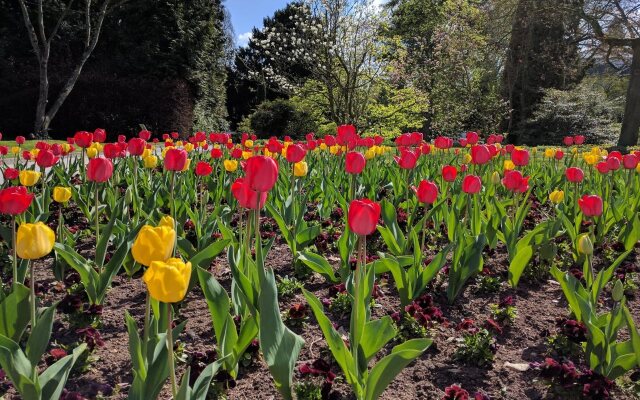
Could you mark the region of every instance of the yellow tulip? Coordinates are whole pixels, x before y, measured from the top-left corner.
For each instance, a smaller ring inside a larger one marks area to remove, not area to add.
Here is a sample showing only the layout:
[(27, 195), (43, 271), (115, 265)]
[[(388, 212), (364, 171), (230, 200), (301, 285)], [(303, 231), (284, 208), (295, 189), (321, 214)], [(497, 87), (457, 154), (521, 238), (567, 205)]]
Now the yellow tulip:
[(306, 162), (305, 161), (301, 161), (294, 164), (294, 176), (298, 177), (302, 177), (307, 175), (308, 171), (308, 166)]
[(472, 156), (470, 154), (466, 153), (463, 157), (463, 163), (466, 164), (470, 163), (472, 160)]
[(584, 158), (586, 163), (590, 165), (593, 165), (597, 163), (598, 161), (598, 156), (597, 156), (593, 154), (585, 154)]
[(366, 160), (370, 160), (374, 158), (376, 155), (376, 151), (372, 148), (368, 149), (367, 149), (364, 154)]
[(166, 215), (164, 216), (163, 216), (158, 224), (158, 226), (162, 226), (169, 227), (173, 229), (175, 229), (175, 221), (171, 216), (167, 215)]
[(228, 172), (232, 172), (236, 171), (238, 167), (238, 163), (237, 160), (224, 160), (223, 164), (226, 171)]
[(252, 157), (253, 153), (250, 151), (243, 151), (242, 154), (242, 158), (245, 160), (247, 160)]
[(32, 159), (33, 159), (37, 158), (38, 154), (39, 154), (40, 150), (36, 148), (35, 148), (30, 151), (30, 152)]
[(59, 203), (67, 203), (71, 197), (72, 193), (70, 188), (68, 187), (54, 187), (53, 192), (53, 200)]
[(538, 149), (539, 148), (535, 147), (531, 149), (531, 153), (535, 155), (536, 154), (537, 154)]
[(180, 140), (176, 142), (176, 146), (178, 147), (182, 147), (183, 145), (183, 141)]
[(20, 147), (16, 146), (13, 146), (11, 149), (11, 153), (14, 154), (19, 154), (20, 152)]
[(148, 157), (152, 155), (151, 150), (147, 148), (146, 147), (143, 151), (143, 152), (141, 156), (144, 160), (145, 157)]
[(150, 295), (153, 299), (166, 303), (174, 303), (182, 300), (186, 294), (191, 276), (191, 262), (184, 263), (181, 259), (176, 258), (171, 258), (166, 261), (153, 261), (143, 276), (143, 280), (146, 284)]
[(563, 202), (564, 198), (564, 192), (561, 190), (554, 190), (554, 191), (550, 193), (549, 198), (550, 201), (555, 204), (559, 204), (559, 203)]
[(148, 156), (143, 158), (143, 163), (145, 168), (150, 169), (156, 168), (157, 164), (158, 164), (158, 160), (157, 156), (151, 155)]
[(71, 148), (69, 144), (67, 143), (62, 143), (61, 146), (64, 152), (67, 153), (69, 152)]
[(326, 150), (328, 146), (327, 147), (326, 143), (321, 143), (319, 147), (322, 150)]
[(546, 148), (544, 154), (545, 157), (548, 158), (552, 158), (555, 156), (556, 150), (553, 148)]
[(636, 167), (636, 170), (639, 174), (640, 172), (640, 162)]
[(246, 140), (244, 144), (246, 148), (252, 148), (254, 146), (254, 142), (251, 140)]
[(88, 158), (94, 158), (97, 156), (98, 152), (98, 150), (94, 147), (89, 147), (91, 148), (87, 148), (87, 150), (86, 150)]
[(185, 165), (181, 172), (187, 171), (189, 168), (191, 163), (191, 159), (187, 158)]
[(28, 187), (35, 185), (38, 181), (41, 175), (41, 173), (36, 171), (28, 170), (23, 170), (19, 172), (19, 180), (21, 184), (22, 185)]
[(184, 144), (184, 150), (188, 152), (190, 152), (194, 150), (194, 145), (191, 143), (188, 143)]
[(132, 247), (132, 254), (134, 259), (139, 263), (146, 266), (150, 266), (153, 261), (166, 261), (172, 256), (176, 235), (173, 224), (169, 227), (162, 224), (156, 227), (148, 225), (143, 226), (136, 238)]
[(36, 223), (24, 223), (19, 226), (16, 238), (16, 251), (18, 256), (23, 259), (32, 260), (42, 258), (51, 252), (55, 243), (55, 232), (41, 221)]
[(505, 170), (509, 171), (514, 169), (515, 168), (515, 164), (510, 160), (505, 160), (504, 163), (504, 170)]
[(340, 149), (340, 146), (336, 145), (329, 147), (329, 149), (331, 154), (337, 154)]

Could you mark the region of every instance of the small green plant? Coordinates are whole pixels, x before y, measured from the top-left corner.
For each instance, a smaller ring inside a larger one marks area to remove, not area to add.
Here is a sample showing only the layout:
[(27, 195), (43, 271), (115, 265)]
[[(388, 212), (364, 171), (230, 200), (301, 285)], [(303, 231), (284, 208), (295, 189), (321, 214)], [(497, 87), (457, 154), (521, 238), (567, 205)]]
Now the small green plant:
[(424, 338), (429, 336), (428, 331), (421, 323), (416, 320), (416, 318), (405, 312), (402, 312), (399, 319), (396, 323), (398, 330), (398, 334), (397, 339), (400, 341), (404, 341), (415, 338)]
[(515, 306), (511, 305), (502, 306), (499, 304), (490, 304), (492, 316), (493, 314), (493, 319), (499, 323), (503, 325), (508, 325), (514, 322), (517, 315), (517, 310)]
[(331, 301), (329, 308), (333, 314), (341, 316), (349, 314), (351, 311), (351, 298), (348, 293), (344, 292), (342, 293), (338, 293)]
[(477, 287), (477, 293), (490, 294), (497, 293), (500, 289), (501, 283), (500, 278), (496, 276), (486, 275), (481, 275), (478, 280)]
[(284, 299), (291, 298), (302, 288), (302, 283), (294, 277), (291, 278), (287, 276), (281, 278), (277, 283), (277, 288), (280, 299)]
[(555, 334), (548, 337), (546, 341), (548, 346), (551, 351), (562, 357), (576, 356), (576, 355), (580, 354), (581, 346), (569, 340), (567, 336), (563, 334)]
[(304, 382), (295, 384), (295, 390), (297, 400), (322, 400), (322, 387), (317, 383), (313, 381), (308, 381)]
[(460, 344), (456, 350), (454, 356), (457, 359), (469, 364), (476, 365), (480, 367), (492, 364), (494, 356), (494, 350), (495, 346), (493, 337), (489, 331), (485, 329), (481, 329), (476, 332), (471, 332), (465, 333)]

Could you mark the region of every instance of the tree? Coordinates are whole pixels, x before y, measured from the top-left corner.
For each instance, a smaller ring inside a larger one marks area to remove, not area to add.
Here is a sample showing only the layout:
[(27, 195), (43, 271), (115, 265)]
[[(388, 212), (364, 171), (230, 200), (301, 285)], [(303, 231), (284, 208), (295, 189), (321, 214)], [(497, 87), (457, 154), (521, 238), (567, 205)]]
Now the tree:
[(635, 146), (638, 142), (638, 138), (640, 127), (640, 2), (628, 0), (584, 0), (581, 10), (581, 16), (587, 24), (586, 29), (594, 40), (591, 45), (600, 51), (602, 57), (609, 65), (618, 70), (628, 70), (630, 77), (627, 90), (625, 110), (620, 135), (618, 141), (618, 146)]
[(518, 142), (518, 131), (523, 123), (531, 116), (537, 104), (542, 98), (545, 89), (553, 88), (563, 90), (568, 88), (580, 81), (584, 74), (584, 66), (578, 50), (579, 38), (579, 5), (573, 0), (519, 0), (514, 14), (505, 68), (503, 74), (503, 95), (508, 102), (510, 112), (503, 126), (510, 133), (510, 141)]
[[(78, 9), (74, 9), (75, 0), (48, 3), (46, 10), (42, 0), (37, 0), (33, 10), (24, 0), (18, 0), (28, 37), (38, 63), (39, 75), (39, 89), (34, 127), (34, 135), (39, 136), (46, 136), (51, 121), (73, 89), (84, 66), (97, 45), (105, 18), (109, 10), (108, 8), (111, 0), (103, 0), (100, 5), (91, 0), (85, 0), (84, 4)], [(68, 23), (71, 17), (82, 17), (83, 21), (81, 32), (83, 39), (83, 45), (81, 55), (75, 62), (62, 88), (51, 104), (49, 100), (49, 66), (52, 44), (63, 24)], [(45, 22), (46, 18), (55, 20), (53, 27), (48, 33)], [(35, 24), (31, 21), (35, 20)]]

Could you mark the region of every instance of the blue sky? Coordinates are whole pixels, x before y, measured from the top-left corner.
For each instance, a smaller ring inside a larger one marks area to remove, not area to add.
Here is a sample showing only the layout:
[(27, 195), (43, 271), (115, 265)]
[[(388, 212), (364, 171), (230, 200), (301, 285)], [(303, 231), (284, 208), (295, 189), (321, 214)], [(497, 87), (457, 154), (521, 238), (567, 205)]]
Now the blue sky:
[(261, 28), (263, 18), (267, 16), (271, 16), (276, 10), (284, 7), (290, 0), (226, 0), (224, 3), (230, 14), (232, 23), (235, 33), (235, 38), (236, 42), (239, 46), (244, 45), (248, 42), (251, 31), (254, 26)]

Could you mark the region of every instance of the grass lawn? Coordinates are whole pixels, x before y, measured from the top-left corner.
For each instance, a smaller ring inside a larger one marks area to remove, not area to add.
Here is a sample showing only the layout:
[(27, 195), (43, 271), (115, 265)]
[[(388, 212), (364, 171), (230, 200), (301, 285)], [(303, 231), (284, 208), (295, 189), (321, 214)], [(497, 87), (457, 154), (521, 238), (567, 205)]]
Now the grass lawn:
[[(22, 150), (30, 150), (34, 148), (36, 143), (40, 140), (28, 140), (21, 146)], [(14, 146), (16, 146), (16, 144), (15, 140), (1, 140), (0, 142), (0, 146), (6, 146), (10, 148)], [(56, 143), (63, 144), (61, 143), (66, 143), (66, 141), (60, 140), (44, 140), (48, 143), (52, 144)]]

